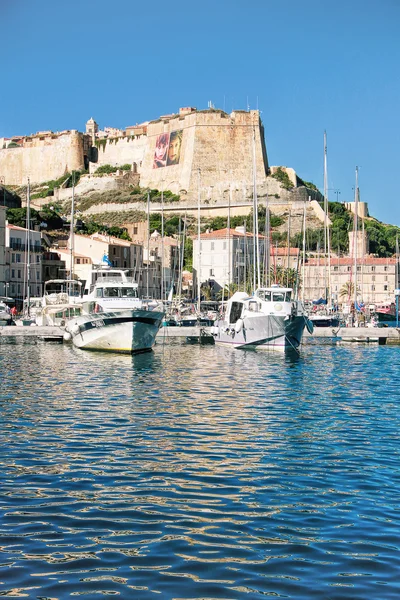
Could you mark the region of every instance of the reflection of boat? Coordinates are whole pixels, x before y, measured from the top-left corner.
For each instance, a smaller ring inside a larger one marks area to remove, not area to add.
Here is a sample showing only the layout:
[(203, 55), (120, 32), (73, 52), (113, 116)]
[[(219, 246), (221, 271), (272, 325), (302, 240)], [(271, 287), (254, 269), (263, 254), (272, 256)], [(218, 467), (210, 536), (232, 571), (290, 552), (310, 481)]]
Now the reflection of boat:
[(151, 349), (154, 344), (156, 336), (161, 324), (164, 312), (150, 311), (142, 309), (132, 310), (127, 309), (122, 311), (95, 313), (84, 315), (67, 322), (64, 339), (72, 339), (73, 344), (78, 348), (92, 350), (99, 350), (129, 353), (142, 352)]
[(228, 301), (225, 319), (217, 322), (211, 330), (217, 344), (240, 348), (250, 348), (280, 350), (295, 349), (300, 345), (305, 325), (312, 333), (313, 327), (305, 314), (302, 302), (292, 299), (292, 289), (275, 286), (268, 288), (259, 288), (252, 297), (243, 292), (236, 292)]

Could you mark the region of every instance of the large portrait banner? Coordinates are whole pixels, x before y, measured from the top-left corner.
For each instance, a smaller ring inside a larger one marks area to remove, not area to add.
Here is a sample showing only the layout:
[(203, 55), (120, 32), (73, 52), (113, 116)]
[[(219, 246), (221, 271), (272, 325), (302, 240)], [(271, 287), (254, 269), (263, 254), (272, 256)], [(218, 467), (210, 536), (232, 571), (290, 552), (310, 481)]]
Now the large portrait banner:
[(178, 130), (170, 133), (164, 133), (157, 136), (153, 164), (153, 168), (159, 168), (179, 164), (183, 134), (183, 130)]

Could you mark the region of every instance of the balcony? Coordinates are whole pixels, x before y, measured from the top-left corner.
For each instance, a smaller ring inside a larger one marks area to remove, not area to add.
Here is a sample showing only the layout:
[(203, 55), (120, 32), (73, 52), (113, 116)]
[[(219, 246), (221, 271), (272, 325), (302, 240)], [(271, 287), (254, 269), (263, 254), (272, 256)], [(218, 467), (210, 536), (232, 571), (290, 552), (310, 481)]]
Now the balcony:
[[(11, 239), (9, 248), (14, 251), (17, 251), (24, 252), (28, 250), (28, 244), (23, 243), (18, 240), (12, 240)], [(29, 245), (31, 253), (32, 252), (39, 253), (43, 252), (43, 249), (41, 245), (31, 244)]]

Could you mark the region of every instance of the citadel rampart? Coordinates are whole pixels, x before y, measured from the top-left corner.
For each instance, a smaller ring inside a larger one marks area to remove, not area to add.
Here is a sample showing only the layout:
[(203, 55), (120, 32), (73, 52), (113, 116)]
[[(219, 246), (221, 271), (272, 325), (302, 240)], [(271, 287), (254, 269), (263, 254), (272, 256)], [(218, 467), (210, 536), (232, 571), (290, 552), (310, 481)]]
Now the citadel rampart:
[(23, 138), (15, 145), (0, 149), (0, 176), (4, 177), (4, 185), (26, 185), (28, 177), (32, 184), (57, 179), (65, 173), (74, 170), (79, 170), (87, 167), (89, 161), (90, 147), (91, 142), (89, 137), (82, 133), (74, 130), (55, 134), (51, 132)]
[[(90, 176), (81, 178), (78, 194), (88, 194), (99, 191), (139, 185), (144, 188), (169, 190), (180, 195), (182, 206), (198, 203), (199, 196), (202, 204), (210, 205), (231, 203), (232, 206), (250, 203), (255, 190), (261, 201), (268, 195), (283, 203), (299, 201), (308, 199), (308, 190), (297, 187), (297, 177), (293, 169), (282, 168), (288, 175), (294, 189), (287, 190), (276, 178), (268, 176), (269, 168), (263, 128), (259, 111), (234, 111), (230, 114), (215, 109), (199, 110), (190, 108), (180, 109), (179, 114), (164, 116), (144, 124), (128, 127), (125, 131), (108, 128), (101, 132), (93, 118), (86, 123), (86, 133), (67, 131), (56, 134), (45, 132), (19, 139), (0, 150), (0, 177), (4, 177), (5, 185), (26, 185), (28, 176), (32, 184), (57, 179), (68, 172), (89, 167)], [(135, 178), (129, 181), (117, 177), (107, 180), (92, 176), (99, 167), (107, 164), (114, 166), (131, 165), (131, 174)], [(55, 197), (64, 200), (71, 194), (70, 189), (55, 191)]]

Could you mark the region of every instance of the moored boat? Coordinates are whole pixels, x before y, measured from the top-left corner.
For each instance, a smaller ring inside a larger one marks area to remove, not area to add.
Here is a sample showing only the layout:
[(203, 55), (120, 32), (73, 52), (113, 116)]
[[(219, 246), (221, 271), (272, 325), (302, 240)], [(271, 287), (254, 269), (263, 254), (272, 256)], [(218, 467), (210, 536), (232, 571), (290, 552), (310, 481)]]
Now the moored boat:
[(95, 313), (84, 315), (71, 320), (66, 325), (64, 339), (71, 340), (76, 347), (81, 349), (109, 351), (127, 353), (136, 353), (151, 350), (154, 344), (157, 333), (161, 325), (164, 313), (159, 311), (152, 311), (140, 309), (131, 310), (127, 309), (122, 311)]
[(228, 301), (225, 318), (217, 322), (211, 331), (217, 344), (243, 349), (250, 348), (284, 351), (290, 349), (297, 349), (301, 342), (305, 326), (311, 334), (313, 327), (306, 315), (301, 301), (292, 299), (293, 289), (273, 285), (269, 288), (258, 288), (252, 297), (243, 292), (236, 292)]

